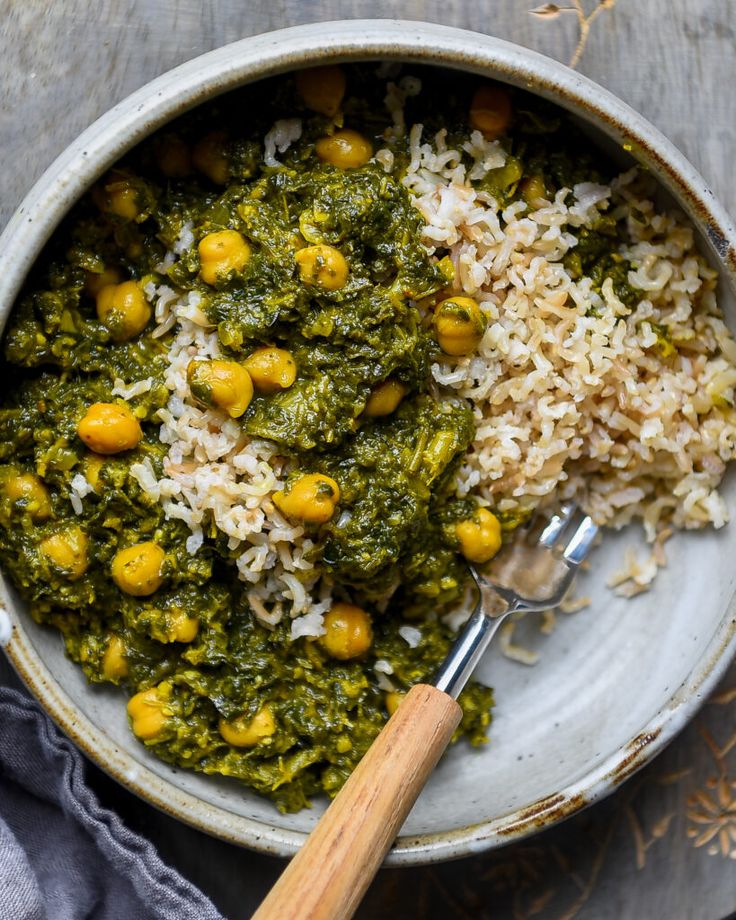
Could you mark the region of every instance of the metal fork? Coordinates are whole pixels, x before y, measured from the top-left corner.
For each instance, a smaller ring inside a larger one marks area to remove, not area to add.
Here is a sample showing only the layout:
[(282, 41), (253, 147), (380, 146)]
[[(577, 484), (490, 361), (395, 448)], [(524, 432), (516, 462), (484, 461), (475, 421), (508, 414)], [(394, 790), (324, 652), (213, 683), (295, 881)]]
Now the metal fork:
[(539, 611), (556, 607), (561, 603), (580, 565), (588, 555), (598, 531), (597, 525), (573, 503), (567, 503), (544, 524), (535, 521), (507, 546), (480, 572), (471, 564), (470, 570), (478, 590), (478, 599), (474, 610), (434, 678), (433, 685), (455, 699), (461, 691), (504, 620), (512, 614)]
[(411, 689), (254, 916), (252, 920), (346, 920), (351, 917), (425, 783), (460, 722), (462, 711), (456, 699), (502, 621), (512, 613), (547, 609), (560, 604), (578, 568), (592, 546), (598, 528), (571, 503), (545, 523), (530, 525), (481, 572), (470, 567), (480, 595), (472, 614), (431, 685), (419, 683)]

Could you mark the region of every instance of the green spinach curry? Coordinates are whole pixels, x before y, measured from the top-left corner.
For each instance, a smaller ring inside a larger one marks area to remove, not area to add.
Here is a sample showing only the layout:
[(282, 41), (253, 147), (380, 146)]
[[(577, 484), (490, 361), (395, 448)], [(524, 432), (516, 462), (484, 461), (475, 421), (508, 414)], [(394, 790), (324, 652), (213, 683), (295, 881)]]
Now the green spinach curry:
[[(464, 557), (482, 563), (500, 547), (500, 533), (519, 524), (454, 493), (453, 476), (475, 433), (471, 410), (462, 400), (438, 394), (429, 369), (438, 351), (464, 355), (477, 344), (486, 323), (474, 300), (446, 295), (454, 271), (449, 259), (430, 258), (420, 242), (421, 217), (399, 179), (408, 157), (406, 137), (384, 138), (383, 86), (369, 67), (319, 69), (261, 84), (194, 112), (135, 150), (100, 182), (59, 229), (11, 317), (4, 341), (5, 377), (17, 381), (0, 409), (0, 558), (37, 620), (60, 629), (69, 655), (91, 680), (124, 687), (133, 732), (160, 757), (179, 766), (238, 778), (286, 811), (300, 810), (314, 793), (336, 793), (410, 685), (431, 677), (453, 638), (441, 615), (463, 599), (468, 583)], [(172, 396), (165, 383), (172, 330), (157, 325), (145, 290), (163, 284), (194, 293), (223, 350), (220, 360), (192, 360), (186, 372), (192, 398), (236, 421), (245, 437), (272, 441), (291, 472), (272, 500), (287, 521), (299, 523), (313, 543), (312, 559), (343, 597), (325, 615), (323, 636), (291, 637), (289, 617), (270, 625), (255, 615), (234, 564), (237, 553), (212, 522), (205, 522), (202, 547), (188, 551), (189, 528), (140, 485), (130, 468), (146, 460), (160, 476), (168, 447), (159, 438), (159, 415)], [(599, 175), (599, 159), (556, 110), (524, 95), (458, 78), (454, 84), (428, 69), (423, 95), (407, 101), (407, 119), (463, 140), (471, 127), (503, 140), (509, 159), (484, 180), (501, 205)], [(570, 268), (600, 281), (614, 274), (620, 298), (627, 298), (626, 270), (609, 255), (616, 227), (607, 224), (586, 233), (570, 257)], [(474, 683), (462, 694), (463, 719), (458, 734), (480, 745), (490, 722), (491, 690)], [(301, 131), (278, 161), (265, 162), (263, 138), (274, 126), (286, 129), (301, 118)], [(389, 175), (371, 155), (389, 142), (397, 165)], [(425, 100), (450, 100), (441, 117)]]

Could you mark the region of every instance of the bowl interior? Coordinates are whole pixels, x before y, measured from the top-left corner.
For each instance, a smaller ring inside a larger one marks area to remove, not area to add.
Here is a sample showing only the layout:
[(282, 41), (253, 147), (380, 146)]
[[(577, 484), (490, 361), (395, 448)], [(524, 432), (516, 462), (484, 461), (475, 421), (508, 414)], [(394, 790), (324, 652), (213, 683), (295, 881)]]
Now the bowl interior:
[[(507, 660), (496, 645), (483, 662), (477, 677), (495, 687), (497, 706), (489, 745), (473, 751), (464, 742), (451, 750), (439, 766), (406, 823), (397, 850), (423, 859), (457, 854), (504, 839), (504, 829), (519, 827), (520, 813), (544, 799), (557, 803), (561, 789), (569, 803), (593, 773), (599, 777), (609, 763), (619, 763), (641, 733), (667, 718), (683, 702), (677, 693), (706, 655), (712, 656), (736, 587), (736, 527), (674, 536), (666, 546), (668, 566), (659, 573), (653, 590), (629, 601), (615, 596), (604, 584), (611, 573), (621, 566), (625, 548), (634, 545), (642, 555), (647, 552), (637, 528), (605, 535), (578, 587), (578, 594), (590, 596), (590, 606), (574, 615), (558, 614), (557, 627), (549, 637), (540, 634), (538, 617), (531, 615), (519, 627), (519, 641), (541, 652), (540, 664), (530, 668)], [(211, 831), (258, 847), (287, 853), (318, 819), (322, 805), (295, 815), (280, 815), (271, 804), (233, 782), (180, 771), (160, 762), (135, 740), (128, 729), (122, 693), (88, 685), (81, 671), (64, 656), (61, 640), (56, 632), (33, 623), (11, 591), (9, 609), (23, 631), (23, 654), (15, 657), (11, 640), (11, 658), (39, 658), (42, 668), (34, 670), (31, 682), (40, 695), (51, 679), (68, 699), (60, 710), (78, 714), (62, 724), (73, 733), (78, 721), (84, 737), (97, 739), (90, 754), (136, 791), (156, 788), (155, 802), (180, 816)], [(736, 299), (724, 276), (719, 300), (729, 326), (736, 331)], [(618, 143), (584, 121), (585, 129), (625, 165), (630, 161)], [(727, 475), (723, 490), (728, 505), (736, 508), (736, 477)], [(712, 253), (712, 240), (701, 234), (703, 252)], [(261, 837), (254, 829), (247, 821), (256, 821), (262, 829)], [(672, 201), (663, 190), (662, 204)]]

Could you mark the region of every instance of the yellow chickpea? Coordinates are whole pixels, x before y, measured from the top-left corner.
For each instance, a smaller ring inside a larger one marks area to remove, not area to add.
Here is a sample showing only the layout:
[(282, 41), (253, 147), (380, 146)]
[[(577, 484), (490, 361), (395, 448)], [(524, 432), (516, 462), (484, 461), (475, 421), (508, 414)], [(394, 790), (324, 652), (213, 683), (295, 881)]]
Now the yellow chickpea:
[(221, 131), (214, 131), (202, 138), (194, 147), (192, 154), (192, 159), (194, 166), (214, 183), (220, 185), (226, 184), (229, 176), (229, 165), (226, 150), (227, 135)]
[(501, 136), (510, 125), (512, 117), (512, 109), (511, 100), (508, 92), (500, 87), (488, 84), (478, 87), (471, 101), (469, 113), (469, 123), (472, 129), (480, 131), (486, 139), (493, 140)]
[(348, 169), (361, 167), (370, 160), (373, 154), (372, 144), (369, 140), (354, 130), (348, 129), (342, 129), (329, 136), (321, 138), (315, 143), (315, 151), (320, 160), (341, 169)]
[(192, 642), (196, 637), (198, 633), (200, 625), (199, 617), (190, 617), (184, 610), (177, 610), (172, 613), (168, 626), (168, 633), (169, 641), (187, 643)]
[(265, 739), (273, 735), (276, 730), (276, 722), (268, 705), (264, 705), (251, 720), (245, 721), (242, 716), (231, 720), (219, 719), (218, 726), (219, 731), (224, 740), (229, 744), (236, 747), (253, 747)]
[(333, 605), (324, 618), (325, 634), (320, 638), (320, 642), (331, 657), (341, 660), (348, 660), (364, 654), (370, 648), (373, 638), (371, 619), (365, 610), (354, 605), (340, 602)]
[(40, 544), (39, 548), (42, 555), (48, 560), (70, 580), (76, 580), (84, 574), (88, 566), (88, 538), (78, 525), (72, 525), (45, 538)]
[(454, 526), (461, 553), (468, 561), (481, 564), (487, 562), (497, 554), (502, 545), (501, 526), (497, 517), (486, 508), (478, 508), (471, 519), (459, 522)]
[(139, 284), (135, 281), (130, 280), (119, 284), (106, 285), (99, 290), (96, 296), (96, 307), (98, 318), (107, 328), (116, 342), (128, 341), (138, 335), (147, 325), (151, 317), (151, 309)]
[(168, 178), (184, 178), (190, 175), (193, 169), (192, 158), (189, 146), (179, 137), (175, 135), (166, 135), (160, 139), (156, 146), (156, 159), (158, 167), (162, 174)]
[(208, 234), (199, 242), (198, 248), (200, 259), (200, 276), (205, 283), (213, 285), (219, 280), (227, 278), (231, 273), (241, 271), (251, 258), (251, 247), (239, 232), (232, 230), (224, 230)]
[(346, 260), (340, 251), (328, 245), (319, 244), (298, 250), (295, 254), (295, 260), (298, 266), (300, 278), (305, 285), (319, 287), (333, 292), (343, 287), (347, 282), (349, 270)]
[(545, 182), (543, 176), (539, 175), (535, 175), (527, 178), (522, 181), (519, 187), (519, 191), (522, 198), (527, 204), (531, 205), (535, 204), (539, 199), (543, 200), (547, 198), (547, 192)]
[(435, 310), (434, 321), (435, 331), (438, 343), (445, 353), (453, 356), (466, 355), (475, 350), (483, 336), (486, 324), (485, 317), (476, 301), (468, 297), (457, 296), (442, 301)]
[(389, 716), (392, 716), (398, 708), (405, 695), (405, 693), (397, 691), (393, 691), (385, 693), (385, 705)]
[(132, 732), (142, 741), (154, 740), (162, 734), (172, 713), (168, 705), (172, 688), (167, 682), (163, 682), (159, 685), (137, 693), (128, 701), (127, 710), (131, 723)]
[(140, 211), (138, 204), (138, 196), (136, 190), (128, 184), (116, 183), (117, 187), (109, 191), (109, 208), (110, 212), (126, 220), (134, 220), (138, 215)]
[(125, 175), (118, 173), (112, 173), (93, 191), (93, 198), (98, 206), (103, 212), (114, 215), (127, 221), (133, 221), (138, 217), (140, 210), (137, 191), (135, 187)]
[(187, 376), (191, 392), (195, 399), (204, 405), (225, 410), (233, 419), (243, 415), (251, 402), (253, 394), (253, 385), (249, 372), (240, 364), (233, 361), (213, 360), (194, 360), (188, 365)]
[(121, 271), (113, 266), (103, 268), (101, 273), (86, 272), (85, 283), (85, 290), (91, 297), (96, 298), (100, 290), (109, 285), (114, 285), (120, 283), (123, 277)]
[(401, 402), (408, 389), (400, 382), (392, 380), (387, 380), (375, 387), (367, 401), (364, 412), (367, 417), (384, 417), (394, 412)]
[(338, 111), (346, 91), (346, 79), (343, 71), (338, 65), (326, 65), (299, 71), (296, 76), (296, 90), (308, 109), (328, 117), (333, 117)]
[(90, 451), (85, 456), (82, 463), (82, 468), (83, 474), (92, 488), (98, 493), (100, 484), (100, 474), (105, 461), (104, 457)]
[(90, 450), (98, 454), (109, 455), (135, 448), (143, 437), (139, 422), (126, 405), (114, 403), (94, 403), (89, 409), (76, 428), (80, 438)]
[(6, 496), (14, 503), (23, 501), (23, 509), (33, 520), (38, 522), (48, 519), (52, 512), (50, 497), (46, 488), (36, 475), (29, 473), (13, 473), (4, 480), (3, 487)]
[(260, 392), (266, 394), (271, 394), (290, 388), (296, 379), (296, 365), (290, 351), (274, 347), (266, 347), (258, 349), (245, 360), (244, 365), (249, 374), (256, 389)]
[(126, 658), (126, 648), (123, 640), (118, 634), (112, 634), (109, 640), (102, 659), (102, 674), (107, 681), (116, 682), (128, 675), (128, 664)]
[(165, 553), (162, 547), (153, 541), (147, 541), (119, 550), (112, 561), (111, 570), (113, 581), (124, 592), (130, 595), (138, 597), (152, 595), (163, 583), (162, 567), (165, 560)]
[(340, 497), (340, 488), (333, 478), (320, 474), (305, 474), (293, 483), (289, 491), (274, 493), (273, 500), (277, 507), (288, 517), (308, 523), (325, 523), (332, 517)]

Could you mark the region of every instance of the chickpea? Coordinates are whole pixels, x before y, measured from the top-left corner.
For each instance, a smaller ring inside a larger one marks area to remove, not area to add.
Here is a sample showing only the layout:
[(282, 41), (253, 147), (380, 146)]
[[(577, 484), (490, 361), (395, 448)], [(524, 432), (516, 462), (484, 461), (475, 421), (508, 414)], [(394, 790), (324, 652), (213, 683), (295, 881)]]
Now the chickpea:
[(519, 191), (523, 200), (529, 205), (533, 205), (539, 200), (545, 200), (547, 196), (547, 192), (544, 177), (540, 175), (536, 175), (527, 178), (522, 181), (519, 187)]
[(133, 220), (139, 215), (138, 196), (136, 191), (131, 185), (120, 183), (116, 183), (117, 187), (110, 191), (109, 200), (110, 203), (109, 208), (110, 212), (126, 220)]
[(251, 720), (245, 721), (242, 716), (231, 720), (219, 719), (218, 726), (219, 731), (224, 740), (229, 744), (236, 747), (253, 747), (265, 739), (273, 735), (276, 730), (276, 723), (269, 705), (264, 705)]
[(119, 284), (122, 280), (122, 275), (119, 269), (111, 266), (103, 269), (101, 273), (85, 272), (85, 290), (91, 297), (96, 298), (100, 290), (105, 286)]
[(397, 691), (393, 691), (385, 693), (385, 706), (389, 716), (392, 716), (398, 708), (405, 695), (405, 693)]
[(308, 109), (331, 118), (338, 112), (346, 90), (346, 80), (343, 70), (337, 65), (326, 65), (299, 71), (296, 76), (296, 87), (299, 95)]
[(200, 276), (205, 283), (215, 285), (217, 281), (227, 278), (231, 273), (241, 271), (251, 258), (251, 247), (239, 232), (232, 230), (224, 230), (218, 232), (210, 233), (203, 237), (198, 246), (200, 261)]
[(481, 564), (487, 562), (498, 553), (502, 544), (500, 523), (497, 517), (486, 508), (478, 508), (471, 519), (459, 522), (455, 526), (455, 530), (462, 554), (468, 561)]
[(82, 465), (83, 473), (88, 482), (97, 493), (99, 491), (100, 481), (100, 474), (105, 461), (104, 457), (92, 452), (88, 452), (85, 456)]
[(289, 491), (274, 493), (273, 500), (279, 510), (289, 517), (308, 523), (324, 523), (330, 519), (340, 498), (340, 490), (338, 484), (330, 477), (320, 474), (305, 474), (293, 483)]
[(195, 146), (192, 153), (192, 159), (194, 166), (214, 183), (220, 185), (226, 184), (229, 177), (229, 165), (226, 150), (227, 135), (221, 131), (214, 131), (202, 138)]
[(320, 244), (298, 250), (295, 254), (295, 260), (299, 268), (300, 278), (305, 285), (318, 287), (331, 291), (338, 290), (346, 284), (349, 270), (346, 260), (340, 251), (328, 245)]
[(52, 512), (50, 497), (46, 488), (38, 477), (31, 473), (15, 473), (8, 476), (3, 483), (3, 488), (6, 495), (12, 503), (23, 502), (23, 509), (33, 521), (39, 522), (48, 519)]
[(469, 113), (469, 123), (472, 129), (480, 131), (487, 140), (493, 140), (499, 137), (506, 131), (510, 124), (512, 116), (512, 108), (510, 96), (506, 90), (494, 85), (486, 84), (477, 89), (471, 101)]
[(154, 740), (162, 734), (172, 713), (168, 704), (171, 693), (171, 687), (167, 682), (163, 682), (159, 685), (137, 693), (128, 701), (127, 710), (130, 719), (133, 733), (142, 741)]
[(114, 215), (128, 221), (133, 221), (138, 217), (140, 210), (137, 190), (127, 177), (119, 173), (112, 173), (93, 193), (93, 198), (101, 211)]
[(370, 618), (366, 611), (359, 607), (346, 603), (339, 602), (333, 605), (324, 618), (325, 634), (320, 638), (320, 642), (331, 657), (341, 660), (348, 660), (364, 654), (372, 644), (373, 636)]
[(169, 624), (168, 633), (169, 641), (187, 643), (192, 642), (197, 635), (199, 630), (200, 624), (199, 618), (188, 616), (186, 612), (182, 610), (177, 610), (172, 613)]
[(126, 648), (123, 640), (118, 634), (112, 634), (109, 640), (102, 659), (102, 674), (108, 681), (116, 682), (128, 675), (128, 664), (126, 658)]
[(261, 393), (272, 394), (288, 388), (293, 384), (296, 378), (296, 365), (290, 351), (274, 347), (265, 347), (257, 350), (246, 359), (244, 365), (249, 374), (256, 389)]
[(108, 329), (116, 342), (128, 341), (138, 335), (147, 325), (151, 317), (151, 309), (139, 284), (135, 281), (130, 280), (119, 284), (106, 285), (99, 290), (96, 297), (96, 306), (98, 318)]
[(373, 389), (368, 399), (363, 413), (369, 417), (384, 417), (394, 412), (407, 392), (407, 388), (400, 382), (392, 380), (386, 380)]
[(194, 398), (204, 405), (218, 408), (226, 411), (233, 419), (243, 415), (251, 402), (253, 394), (253, 385), (249, 372), (240, 364), (232, 361), (214, 360), (195, 360), (188, 364), (187, 375), (190, 389)]
[(179, 137), (175, 135), (166, 135), (160, 139), (156, 146), (156, 157), (158, 168), (165, 177), (178, 179), (188, 177), (193, 171), (192, 157), (188, 145)]
[(112, 561), (111, 572), (113, 580), (120, 590), (132, 596), (139, 597), (151, 595), (163, 584), (162, 566), (165, 560), (165, 552), (160, 545), (152, 541), (147, 541), (119, 550)]
[(40, 544), (39, 548), (42, 555), (47, 559), (70, 580), (76, 580), (84, 574), (88, 566), (88, 537), (78, 525), (72, 525), (45, 538)]
[(436, 309), (434, 317), (435, 333), (441, 349), (447, 354), (455, 356), (470, 354), (477, 347), (484, 333), (486, 324), (485, 317), (476, 301), (468, 297), (459, 296), (449, 298), (441, 302)]
[(143, 437), (139, 422), (126, 405), (114, 403), (95, 403), (89, 408), (77, 427), (78, 435), (88, 448), (98, 454), (110, 455), (135, 448)]
[(373, 151), (371, 142), (356, 131), (349, 129), (342, 129), (329, 136), (318, 139), (315, 145), (316, 154), (321, 161), (342, 169), (348, 169), (361, 167), (371, 159)]

